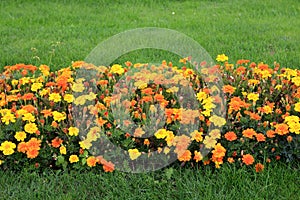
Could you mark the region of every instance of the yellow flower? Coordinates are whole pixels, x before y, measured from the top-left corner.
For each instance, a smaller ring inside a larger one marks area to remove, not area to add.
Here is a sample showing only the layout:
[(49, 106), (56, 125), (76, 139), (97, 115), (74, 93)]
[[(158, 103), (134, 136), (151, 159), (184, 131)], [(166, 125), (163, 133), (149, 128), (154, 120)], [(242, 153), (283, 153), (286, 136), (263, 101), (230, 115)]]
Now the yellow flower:
[(61, 113), (57, 111), (54, 111), (52, 112), (53, 118), (55, 121), (59, 122), (66, 119), (66, 117), (65, 113)]
[(16, 132), (15, 136), (14, 136), (17, 140), (18, 141), (24, 141), (24, 140), (26, 137), (26, 133), (23, 131), (18, 131), (20, 132)]
[(116, 73), (120, 75), (124, 73), (125, 71), (122, 67), (122, 66), (118, 64), (114, 64), (111, 68), (110, 72), (112, 73)]
[(248, 99), (254, 101), (252, 102), (256, 102), (259, 98), (259, 94), (251, 93), (250, 92), (247, 96)]
[(207, 98), (207, 94), (204, 92), (201, 92), (197, 93), (197, 99), (200, 101), (202, 101)]
[(60, 149), (60, 154), (65, 155), (66, 153), (66, 147), (65, 146), (61, 146)]
[(10, 111), (9, 111), (5, 113), (1, 120), (3, 121), (1, 122), (4, 122), (7, 126), (11, 121), (12, 123), (16, 122), (15, 117)]
[(192, 140), (196, 140), (197, 142), (201, 142), (203, 139), (202, 135), (203, 133), (196, 130), (194, 131), (190, 134), (192, 138)]
[(74, 99), (74, 96), (71, 94), (65, 94), (64, 96), (64, 100), (68, 103), (72, 103)]
[(89, 156), (91, 157), (88, 157), (86, 161), (88, 166), (91, 167), (95, 167), (97, 162), (97, 159), (93, 156)]
[(0, 160), (0, 165), (2, 165), (3, 161), (4, 160)]
[(142, 81), (138, 81), (134, 83), (134, 86), (140, 88), (138, 89), (143, 89), (147, 87), (148, 84), (146, 82)]
[(138, 158), (141, 154), (138, 149), (129, 149), (128, 152), (131, 160), (134, 160)]
[(79, 130), (79, 129), (75, 127), (71, 127), (67, 130), (70, 132), (68, 132), (70, 136), (78, 136)]
[(220, 54), (222, 55), (217, 55), (216, 61), (217, 60), (219, 62), (221, 62), (228, 61), (228, 57), (224, 54)]
[(12, 80), (12, 84), (13, 86), (17, 85), (19, 81), (15, 79)]
[(23, 116), (22, 120), (24, 121), (33, 122), (37, 119), (34, 118), (36, 117), (34, 116), (30, 113), (25, 113)]
[(77, 155), (71, 155), (69, 158), (70, 163), (74, 163), (79, 161), (79, 159)]
[(295, 104), (294, 110), (298, 112), (300, 112), (300, 102), (299, 102)]
[(77, 82), (72, 85), (72, 90), (75, 92), (82, 92), (83, 91), (85, 87), (84, 86), (82, 83)]
[(160, 129), (154, 134), (157, 139), (165, 139), (163, 138), (167, 137), (168, 133), (167, 133), (166, 129)]
[(98, 95), (92, 92), (91, 92), (87, 95), (85, 95), (86, 99), (90, 101), (94, 100), (94, 98), (95, 100), (97, 96)]
[(61, 95), (57, 93), (51, 93), (49, 96), (49, 100), (50, 100), (56, 103), (56, 102), (60, 102), (61, 100)]
[(282, 85), (277, 85), (276, 84), (275, 89), (280, 90), (282, 87)]
[(174, 86), (166, 90), (167, 93), (174, 93), (178, 92), (179, 88)]
[(298, 88), (300, 85), (300, 76), (296, 76), (298, 77), (294, 77), (293, 76), (292, 81)]
[(31, 87), (31, 91), (35, 92), (43, 87), (43, 84), (41, 83), (33, 83)]
[(79, 142), (81, 148), (84, 149), (89, 149), (92, 145), (91, 141), (86, 139), (84, 140)]
[(48, 94), (50, 92), (46, 89), (44, 89), (39, 92), (39, 93), (42, 97)]
[(74, 104), (77, 105), (84, 105), (86, 101), (86, 97), (87, 96), (83, 95), (78, 97), (74, 100)]
[(213, 122), (216, 126), (221, 127), (226, 124), (226, 120), (223, 118), (216, 115), (214, 115), (210, 117), (209, 120), (209, 121)]
[(212, 138), (214, 137), (206, 136), (203, 142), (203, 143), (205, 146), (205, 148), (210, 149), (210, 148), (214, 148), (217, 142), (216, 139)]
[(49, 73), (50, 69), (47, 65), (40, 65), (39, 70), (44, 74), (42, 75), (47, 76), (51, 73), (50, 72)]
[(24, 126), (24, 129), (26, 132), (32, 134), (37, 132), (35, 131), (38, 131), (37, 125), (35, 123), (31, 123), (31, 122), (27, 124)]
[(259, 73), (261, 73), (263, 80), (265, 78), (272, 77), (271, 73), (267, 70), (263, 70)]
[(3, 141), (5, 142), (1, 143), (0, 150), (3, 151), (4, 156), (5, 155), (10, 155), (14, 153), (14, 148), (15, 150), (16, 146), (13, 142), (7, 141)]

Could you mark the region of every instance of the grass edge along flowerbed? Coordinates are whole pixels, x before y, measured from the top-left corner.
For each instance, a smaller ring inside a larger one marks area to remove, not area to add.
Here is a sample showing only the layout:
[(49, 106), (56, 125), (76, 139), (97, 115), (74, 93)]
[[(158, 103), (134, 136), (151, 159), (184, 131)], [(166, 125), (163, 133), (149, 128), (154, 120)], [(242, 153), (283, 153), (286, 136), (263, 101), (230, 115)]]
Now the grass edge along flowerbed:
[[(0, 167), (4, 170), (18, 170), (24, 168), (35, 170), (41, 170), (45, 168), (82, 170), (92, 168), (101, 168), (106, 172), (112, 172), (115, 168), (115, 164), (105, 157), (92, 155), (90, 149), (93, 143), (99, 139), (98, 131), (103, 130), (107, 137), (128, 151), (128, 157), (133, 161), (152, 151), (156, 151), (166, 155), (171, 151), (177, 152), (177, 162), (184, 164), (211, 166), (219, 168), (223, 162), (227, 162), (237, 166), (245, 165), (253, 168), (258, 172), (263, 171), (265, 163), (281, 160), (286, 162), (299, 161), (300, 105), (300, 71), (296, 69), (282, 68), (275, 62), (273, 67), (263, 63), (255, 63), (248, 60), (239, 60), (234, 64), (228, 63), (228, 57), (224, 55), (217, 55), (218, 64), (213, 67), (223, 76), (223, 90), (227, 104), (226, 119), (211, 114), (212, 110), (218, 104), (218, 100), (205, 85), (200, 75), (193, 70), (187, 67), (189, 58), (180, 59), (180, 66), (176, 67), (170, 62), (163, 61), (161, 66), (156, 66), (155, 70), (166, 69), (176, 72), (190, 82), (199, 102), (199, 110), (186, 110), (179, 107), (175, 94), (178, 88), (164, 88), (155, 80), (156, 74), (150, 73), (150, 78), (144, 81), (138, 78), (138, 72), (134, 72), (131, 78), (135, 79), (137, 90), (130, 100), (123, 102), (133, 121), (141, 126), (146, 123), (149, 115), (155, 109), (154, 104), (158, 104), (165, 110), (166, 120), (164, 127), (160, 129), (150, 138), (138, 138), (145, 132), (139, 127), (130, 133), (118, 130), (118, 124), (114, 119), (111, 113), (110, 106), (113, 100), (113, 87), (123, 75), (132, 69), (141, 69), (149, 66), (145, 64), (126, 62), (123, 66), (116, 64), (111, 67), (101, 66), (97, 67), (80, 61), (72, 63), (72, 66), (53, 72), (45, 65), (36, 66), (21, 64), (5, 67), (0, 84), (1, 127), (0, 138)], [(75, 121), (72, 111), (73, 105), (83, 105), (83, 109), (94, 114), (96, 126), (91, 126), (91, 122), (87, 119), (83, 125), (89, 130), (84, 136), (77, 127), (82, 125)], [(189, 136), (178, 136), (178, 127), (184, 122), (186, 116), (194, 116), (185, 123), (192, 124), (195, 118), (201, 121), (201, 127), (191, 132)], [(75, 77), (78, 68), (92, 69), (98, 72), (96, 79), (86, 80)], [(212, 148), (211, 152), (203, 156), (200, 150), (204, 146)], [(82, 93), (88, 90), (92, 84), (96, 85), (98, 92)], [(221, 131), (208, 129), (211, 124), (223, 126)], [(200, 69), (201, 74), (208, 73), (206, 68)], [(93, 105), (84, 107), (86, 102), (93, 102)], [(75, 93), (83, 95), (72, 95)]]

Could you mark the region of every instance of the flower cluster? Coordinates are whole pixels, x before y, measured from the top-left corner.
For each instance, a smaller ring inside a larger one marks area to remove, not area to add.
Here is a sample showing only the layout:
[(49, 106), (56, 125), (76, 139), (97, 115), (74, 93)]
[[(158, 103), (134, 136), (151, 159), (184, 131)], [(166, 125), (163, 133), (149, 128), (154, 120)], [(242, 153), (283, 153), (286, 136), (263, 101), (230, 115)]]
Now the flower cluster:
[[(5, 67), (0, 80), (0, 115), (1, 119), (0, 146), (0, 167), (4, 169), (20, 169), (24, 167), (75, 169), (100, 168), (106, 172), (114, 172), (115, 164), (107, 157), (102, 155), (101, 138), (105, 137), (125, 150), (129, 160), (137, 161), (144, 156), (151, 157), (152, 152), (166, 155), (174, 153), (179, 162), (219, 167), (225, 162), (238, 165), (253, 166), (258, 173), (263, 170), (265, 164), (277, 160), (293, 161), (299, 159), (300, 152), (298, 147), (300, 130), (300, 71), (295, 69), (281, 68), (278, 63), (274, 63), (274, 67), (261, 63), (255, 63), (248, 60), (238, 60), (236, 64), (228, 63), (228, 57), (223, 54), (217, 57), (218, 64), (208, 69), (203, 63), (199, 65), (199, 72), (188, 67), (190, 58), (181, 59), (178, 67), (165, 61), (159, 66), (137, 63), (126, 62), (124, 66), (116, 64), (110, 67), (96, 66), (79, 61), (72, 63), (72, 66), (53, 72), (45, 65), (37, 66), (21, 64)], [(214, 72), (221, 74), (223, 84), (220, 88), (207, 86), (217, 80)], [(196, 101), (184, 100), (192, 95)], [(225, 112), (223, 117), (216, 110)], [(187, 88), (192, 88), (189, 94)], [(91, 77), (88, 81), (85, 77)]]

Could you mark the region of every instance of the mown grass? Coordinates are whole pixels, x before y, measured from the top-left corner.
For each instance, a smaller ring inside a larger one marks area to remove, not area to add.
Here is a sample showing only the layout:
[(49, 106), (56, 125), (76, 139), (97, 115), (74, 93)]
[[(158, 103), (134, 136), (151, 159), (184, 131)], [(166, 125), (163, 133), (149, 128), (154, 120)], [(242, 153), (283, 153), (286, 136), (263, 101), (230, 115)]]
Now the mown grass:
[(170, 168), (156, 172), (141, 174), (128, 174), (120, 172), (116, 172), (107, 174), (91, 172), (83, 173), (64, 173), (46, 172), (42, 174), (24, 172), (17, 175), (11, 172), (0, 172), (0, 196), (3, 199), (103, 199), (209, 199), (276, 199), (280, 200), (287, 199), (299, 199), (299, 186), (300, 182), (299, 175), (299, 171), (289, 166), (278, 163), (270, 166), (263, 172), (258, 174), (245, 168), (238, 168), (225, 165), (221, 169), (214, 171), (210, 169), (176, 169)]
[[(174, 0), (165, 1), (151, 0), (140, 1), (136, 0), (124, 1), (119, 0), (115, 1), (103, 0), (95, 2), (91, 0), (85, 1), (58, 1), (53, 0), (41, 2), (37, 0), (28, 1), (16, 0), (12, 1), (4, 0), (0, 2), (0, 30), (1, 34), (0, 41), (1, 45), (0, 52), (0, 66), (11, 65), (18, 63), (49, 64), (53, 70), (70, 65), (71, 61), (83, 60), (98, 43), (116, 34), (126, 30), (142, 27), (160, 27), (169, 28), (183, 33), (198, 41), (214, 58), (217, 54), (224, 53), (230, 56), (230, 60), (234, 62), (238, 59), (250, 59), (257, 62), (263, 61), (271, 64), (276, 61), (287, 67), (299, 67), (300, 43), (300, 2), (291, 0), (267, 0), (263, 1), (257, 0), (252, 1), (242, 0), (224, 0), (220, 1), (210, 0), (203, 1), (193, 0), (184, 1)], [(120, 62), (128, 60), (135, 62), (150, 62), (153, 57), (153, 52), (145, 50), (134, 53), (122, 58)], [(168, 59), (168, 55), (164, 52), (155, 53), (156, 60)]]
[[(96, 45), (109, 37), (126, 30), (142, 27), (158, 27), (169, 28), (184, 33), (197, 41), (214, 57), (218, 54), (223, 53), (227, 54), (232, 62), (238, 59), (250, 59), (257, 62), (261, 61), (271, 64), (276, 61), (287, 67), (300, 68), (299, 62), (300, 48), (300, 2), (291, 0), (255, 0), (251, 1), (243, 0), (222, 0), (218, 1), (210, 0), (203, 1), (193, 0), (182, 1), (176, 0), (163, 1), (153, 0), (137, 1), (139, 0), (117, 1), (102, 0), (95, 2), (91, 0), (83, 1), (42, 1), (2, 0), (0, 4), (0, 44), (0, 68), (18, 63), (47, 64), (54, 70), (70, 65), (72, 61), (83, 60)], [(74, 172), (68, 173), (46, 172), (42, 174), (24, 172), (18, 173), (0, 171), (0, 199), (156, 199), (299, 199), (299, 166), (293, 168), (279, 163), (268, 167), (263, 173), (257, 174), (244, 168), (235, 168), (225, 165), (220, 169), (215, 171), (209, 170), (182, 169), (170, 168), (156, 172), (141, 174), (126, 174), (117, 171), (111, 174), (80, 173)], [(123, 62), (127, 60), (134, 62), (158, 62), (164, 59), (171, 60), (176, 57), (168, 52), (149, 50), (139, 50), (120, 57), (116, 62)]]

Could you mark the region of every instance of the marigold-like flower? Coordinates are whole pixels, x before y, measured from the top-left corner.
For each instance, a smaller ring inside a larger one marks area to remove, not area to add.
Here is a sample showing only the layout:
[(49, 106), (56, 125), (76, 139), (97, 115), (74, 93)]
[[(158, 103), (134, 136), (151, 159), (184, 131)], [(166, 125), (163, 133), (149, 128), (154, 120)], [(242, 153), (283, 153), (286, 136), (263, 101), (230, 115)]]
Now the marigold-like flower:
[(122, 67), (122, 66), (118, 64), (115, 64), (111, 67), (110, 72), (112, 73), (116, 73), (120, 75), (124, 73), (125, 71)]
[(254, 163), (254, 159), (252, 155), (248, 154), (244, 155), (243, 155), (242, 159), (243, 163), (247, 164), (245, 165), (250, 165)]
[(77, 155), (71, 155), (69, 158), (69, 162), (71, 163), (75, 163), (79, 161), (79, 159)]
[(194, 158), (193, 159), (197, 162), (201, 161), (203, 158), (202, 154), (200, 154), (202, 153), (198, 151), (194, 151)]
[(234, 132), (230, 131), (228, 132), (224, 135), (225, 139), (229, 141), (233, 141), (237, 139), (237, 136)]
[(39, 153), (39, 151), (38, 150), (33, 148), (34, 149), (31, 149), (27, 150), (26, 155), (27, 153), (27, 158), (28, 158), (32, 159), (37, 157)]
[(216, 126), (221, 127), (226, 124), (226, 120), (223, 118), (216, 115), (214, 115), (210, 117), (209, 120), (209, 121), (214, 123)]
[(228, 56), (227, 56), (224, 54), (219, 54), (221, 55), (217, 55), (216, 61), (221, 62), (229, 61), (228, 60)]
[(251, 128), (249, 128), (247, 129), (242, 132), (243, 136), (251, 139), (254, 138), (252, 137), (256, 135), (256, 134), (255, 130)]
[(26, 153), (27, 149), (27, 143), (25, 142), (20, 142), (17, 147), (17, 151), (19, 152)]
[(178, 156), (178, 160), (182, 162), (186, 162), (190, 160), (191, 158), (191, 152), (189, 150), (185, 150), (184, 152), (179, 154)]
[(257, 173), (262, 172), (264, 169), (264, 165), (260, 163), (258, 163), (255, 165), (255, 169)]
[(203, 132), (200, 132), (196, 130), (194, 131), (189, 135), (192, 137), (191, 140), (197, 140), (195, 141), (200, 142), (204, 139), (203, 138), (202, 136)]
[(16, 117), (9, 111), (7, 112), (6, 113), (2, 118), (2, 120), (1, 118), (2, 122), (4, 122), (7, 126), (11, 121), (12, 123), (16, 122)]
[(102, 162), (103, 168), (104, 171), (107, 172), (113, 172), (114, 170), (114, 164), (111, 162), (107, 162), (106, 160)]
[(75, 127), (69, 127), (68, 132), (69, 135), (72, 136), (78, 136), (79, 132), (79, 129)]
[(65, 113), (61, 113), (57, 111), (54, 111), (52, 112), (53, 118), (55, 121), (59, 122), (66, 119), (66, 117)]
[(43, 85), (42, 83), (33, 83), (31, 87), (31, 91), (36, 92), (38, 92), (36, 91), (40, 89), (44, 86)]
[(61, 101), (61, 95), (57, 93), (51, 93), (49, 96), (49, 100), (50, 100), (56, 103)]
[(274, 133), (276, 132), (272, 130), (268, 130), (266, 133), (267, 137), (270, 138), (274, 138), (276, 133)]
[(55, 138), (51, 141), (52, 146), (55, 148), (57, 148), (62, 144), (63, 140), (57, 137)]
[(16, 146), (13, 142), (8, 141), (4, 141), (2, 144), (1, 142), (0, 151), (3, 151), (3, 154), (6, 155), (10, 155), (14, 153), (14, 148), (15, 150)]
[(131, 160), (134, 160), (138, 158), (141, 154), (141, 152), (139, 152), (139, 150), (135, 148), (136, 149), (129, 149), (128, 152)]
[(289, 128), (287, 124), (283, 123), (279, 123), (281, 124), (276, 124), (275, 127), (276, 128), (275, 131), (278, 135), (284, 135), (289, 133), (288, 127)]
[(224, 85), (226, 86), (222, 86), (224, 87), (222, 88), (224, 93), (226, 93), (233, 94), (236, 89), (237, 88), (230, 85)]
[(88, 157), (86, 161), (88, 166), (91, 167), (95, 167), (97, 162), (97, 159), (93, 156), (89, 156), (91, 157)]
[(259, 98), (259, 94), (251, 93), (250, 92), (247, 96), (248, 99), (254, 101), (252, 102), (256, 102)]
[(60, 149), (60, 154), (65, 155), (67, 153), (66, 148), (65, 146), (61, 146)]
[(74, 96), (71, 94), (65, 94), (64, 97), (64, 101), (66, 101), (68, 103), (72, 103), (74, 100)]
[(17, 133), (13, 136), (18, 140), (16, 141), (24, 141), (24, 140), (26, 137), (26, 133), (23, 131), (20, 131), (16, 132)]
[(262, 133), (259, 133), (255, 135), (258, 142), (261, 142), (265, 141), (266, 138), (265, 137)]
[(34, 123), (30, 123), (32, 122), (28, 123), (24, 126), (24, 130), (28, 133), (32, 134), (37, 132), (38, 130), (38, 128), (36, 124)]

